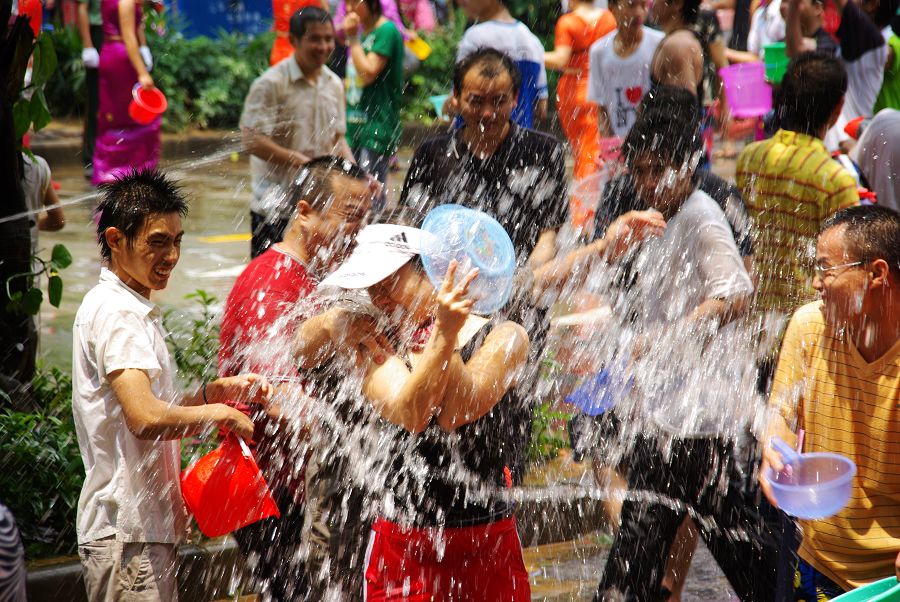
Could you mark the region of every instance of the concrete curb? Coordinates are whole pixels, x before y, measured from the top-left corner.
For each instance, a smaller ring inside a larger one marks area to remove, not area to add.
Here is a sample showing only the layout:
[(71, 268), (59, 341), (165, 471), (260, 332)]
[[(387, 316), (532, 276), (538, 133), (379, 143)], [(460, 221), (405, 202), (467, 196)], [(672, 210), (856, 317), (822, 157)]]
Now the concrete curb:
[[(209, 541), (198, 547), (194, 545), (182, 545), (178, 552), (179, 560), (178, 577), (180, 602), (207, 602), (211, 600), (226, 598), (242, 585), (246, 590), (246, 580), (243, 571), (243, 560), (233, 539), (229, 537)], [(68, 602), (88, 602), (83, 582), (81, 564), (77, 558), (65, 557), (57, 562), (29, 569), (27, 580), (27, 596), (29, 600), (39, 601), (64, 600)]]
[[(188, 545), (180, 547), (178, 577), (180, 602), (205, 602), (230, 597), (240, 586), (247, 592), (243, 559), (232, 537), (227, 537), (205, 542), (202, 546)], [(517, 512), (519, 536), (523, 546), (530, 547), (575, 539), (605, 526), (600, 502), (592, 499), (561, 501), (549, 500), (524, 503)], [(36, 601), (64, 600), (68, 602), (88, 602), (83, 585), (81, 564), (77, 558), (66, 557), (33, 567), (28, 572), (27, 587), (28, 599)]]

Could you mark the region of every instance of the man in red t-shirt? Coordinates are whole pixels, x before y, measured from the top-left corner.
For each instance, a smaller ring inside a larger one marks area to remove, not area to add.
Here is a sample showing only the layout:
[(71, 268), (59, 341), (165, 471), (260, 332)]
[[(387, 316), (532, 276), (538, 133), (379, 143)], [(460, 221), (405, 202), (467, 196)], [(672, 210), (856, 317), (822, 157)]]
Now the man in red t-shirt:
[[(302, 371), (316, 368), (331, 355), (331, 350), (338, 346), (363, 344), (379, 353), (383, 339), (374, 335), (374, 322), (348, 318), (343, 310), (333, 309), (312, 316), (295, 306), (316, 308), (310, 296), (321, 277), (349, 251), (351, 242), (368, 216), (375, 190), (363, 169), (343, 159), (325, 155), (310, 162), (288, 192), (297, 208), (282, 240), (254, 259), (238, 278), (225, 304), (220, 336), (219, 373), (224, 376), (244, 372), (249, 366), (282, 382), (284, 387), (300, 387)], [(254, 579), (265, 599), (286, 600), (305, 599), (311, 588), (308, 572), (299, 550), (304, 523), (304, 458), (308, 446), (301, 431), (289, 420), (280, 418), (277, 408), (268, 410), (235, 403), (237, 407), (255, 419), (254, 454), (280, 508), (283, 516), (255, 523), (233, 533), (252, 568)]]

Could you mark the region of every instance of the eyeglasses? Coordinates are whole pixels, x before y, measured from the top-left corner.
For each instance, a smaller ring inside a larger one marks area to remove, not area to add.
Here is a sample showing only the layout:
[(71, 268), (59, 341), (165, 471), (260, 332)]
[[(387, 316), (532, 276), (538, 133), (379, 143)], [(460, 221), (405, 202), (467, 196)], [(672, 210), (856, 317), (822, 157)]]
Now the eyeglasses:
[(814, 267), (815, 274), (821, 278), (823, 278), (831, 272), (844, 268), (857, 267), (866, 264), (866, 261), (857, 261), (854, 262), (827, 267), (822, 265), (816, 264)]

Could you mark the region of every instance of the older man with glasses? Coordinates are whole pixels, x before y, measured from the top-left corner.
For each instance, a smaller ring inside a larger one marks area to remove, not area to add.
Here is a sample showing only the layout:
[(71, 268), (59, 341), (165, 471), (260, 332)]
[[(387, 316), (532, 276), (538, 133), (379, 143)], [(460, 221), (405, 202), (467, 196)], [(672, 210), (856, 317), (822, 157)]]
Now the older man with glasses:
[(858, 470), (848, 505), (836, 515), (820, 521), (801, 521), (803, 536), (796, 579), (797, 600), (826, 600), (866, 583), (900, 573), (900, 535), (895, 518), (900, 514), (900, 440), (895, 436), (900, 410), (900, 213), (878, 206), (859, 206), (840, 211), (826, 221), (817, 241), (814, 286), (822, 298), (797, 310), (785, 334), (769, 403), (773, 411), (768, 425), (760, 479), (764, 493), (773, 504), (778, 505), (766, 476), (768, 468), (783, 470), (783, 458), (767, 444), (774, 435), (795, 446), (799, 438), (795, 433), (804, 433), (800, 452), (835, 452), (853, 459)]

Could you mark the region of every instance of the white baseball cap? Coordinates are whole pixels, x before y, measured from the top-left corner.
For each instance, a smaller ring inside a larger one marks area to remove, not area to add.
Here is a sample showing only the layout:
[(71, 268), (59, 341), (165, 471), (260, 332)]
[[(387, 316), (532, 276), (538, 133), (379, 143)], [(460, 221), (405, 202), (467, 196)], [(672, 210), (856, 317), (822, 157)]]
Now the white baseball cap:
[(420, 253), (433, 235), (417, 228), (392, 224), (374, 224), (366, 227), (359, 233), (356, 239), (357, 244), (350, 256), (345, 259), (338, 268), (321, 282), (320, 286), (332, 286), (347, 289), (359, 289), (371, 286), (387, 278), (396, 272), (412, 258)]

